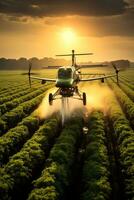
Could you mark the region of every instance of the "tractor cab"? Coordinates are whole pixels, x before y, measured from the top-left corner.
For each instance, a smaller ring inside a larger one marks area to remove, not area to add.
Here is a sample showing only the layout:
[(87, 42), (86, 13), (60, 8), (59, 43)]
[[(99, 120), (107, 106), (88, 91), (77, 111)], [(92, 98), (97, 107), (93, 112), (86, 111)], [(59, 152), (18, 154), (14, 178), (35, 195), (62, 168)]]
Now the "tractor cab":
[(60, 67), (58, 71), (58, 75), (56, 83), (56, 87), (61, 87), (68, 88), (72, 87), (73, 81), (73, 69), (70, 67)]

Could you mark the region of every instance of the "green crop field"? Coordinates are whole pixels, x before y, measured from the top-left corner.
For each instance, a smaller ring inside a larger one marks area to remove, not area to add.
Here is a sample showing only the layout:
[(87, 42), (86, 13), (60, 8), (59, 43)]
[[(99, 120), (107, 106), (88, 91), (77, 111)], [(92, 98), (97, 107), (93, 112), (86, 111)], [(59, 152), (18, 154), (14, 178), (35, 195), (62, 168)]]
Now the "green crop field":
[[(98, 81), (80, 84), (81, 90), (85, 90), (88, 94), (87, 98), (88, 104), (85, 108), (78, 103), (78, 106), (72, 111), (70, 116), (63, 126), (61, 123), (60, 109), (53, 112), (49, 116), (42, 118), (37, 115), (36, 111), (49, 89), (53, 88), (54, 84), (49, 83), (41, 85), (39, 81), (32, 81), (32, 88), (29, 87), (28, 78), (23, 71), (1, 71), (0, 74), (0, 200), (95, 200), (134, 200), (134, 75), (134, 69), (131, 68), (120, 73), (119, 81), (119, 85), (116, 84), (116, 78), (107, 79), (105, 83), (101, 83)], [(57, 70), (43, 70), (36, 73), (42, 77), (55, 77)], [(84, 69), (83, 72), (95, 72), (111, 73), (111, 70), (104, 68), (96, 68), (91, 70)], [(45, 112), (47, 104), (43, 108)], [(50, 109), (54, 109), (55, 104)]]

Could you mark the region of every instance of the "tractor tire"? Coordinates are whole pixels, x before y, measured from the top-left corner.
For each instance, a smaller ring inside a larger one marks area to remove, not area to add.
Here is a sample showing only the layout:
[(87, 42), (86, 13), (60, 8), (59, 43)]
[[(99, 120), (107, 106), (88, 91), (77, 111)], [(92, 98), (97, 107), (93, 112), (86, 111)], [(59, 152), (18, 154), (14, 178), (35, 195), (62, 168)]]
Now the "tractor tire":
[(53, 103), (53, 96), (51, 92), (49, 95), (49, 105), (52, 105)]
[(86, 93), (84, 91), (83, 96), (83, 105), (86, 105)]

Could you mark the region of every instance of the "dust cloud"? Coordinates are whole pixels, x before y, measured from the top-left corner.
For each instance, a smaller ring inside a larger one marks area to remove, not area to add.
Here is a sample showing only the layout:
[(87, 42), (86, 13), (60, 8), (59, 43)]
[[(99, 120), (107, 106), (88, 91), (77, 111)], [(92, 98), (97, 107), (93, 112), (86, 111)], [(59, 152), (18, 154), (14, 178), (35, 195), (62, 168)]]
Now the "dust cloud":
[[(76, 115), (88, 115), (94, 110), (100, 110), (104, 112), (104, 114), (106, 114), (108, 110), (109, 107), (108, 102), (109, 98), (112, 98), (113, 96), (113, 92), (105, 84), (99, 83), (98, 81), (93, 83), (90, 82), (82, 84), (81, 83), (79, 87), (80, 91), (85, 92), (87, 97), (87, 105), (85, 106), (83, 106), (83, 102), (80, 100), (72, 98), (73, 97), (67, 98), (63, 98), (54, 100), (52, 106), (49, 105), (48, 99), (49, 93), (53, 93), (52, 94), (56, 92), (57, 88), (55, 88), (49, 89), (42, 101), (41, 103), (34, 113), (34, 115), (38, 116), (41, 119), (45, 119), (51, 116), (55, 113), (60, 114), (60, 115), (62, 119), (62, 124), (69, 118)], [(79, 113), (78, 111), (79, 109)]]
[(55, 101), (57, 102), (54, 101), (52, 106), (49, 105), (49, 100), (48, 102), (49, 94), (50, 93), (54, 93), (56, 92), (56, 88), (52, 88), (48, 90), (43, 99), (41, 103), (38, 108), (34, 111), (34, 115), (40, 118), (41, 119), (45, 119), (49, 117), (53, 114), (59, 111), (60, 105), (60, 101), (58, 100)]
[(81, 90), (86, 93), (87, 99), (87, 103), (86, 107), (89, 113), (93, 111), (91, 110), (99, 110), (103, 112), (105, 114), (106, 114), (109, 108), (109, 99), (113, 98), (113, 94), (114, 95), (111, 89), (104, 83), (100, 83), (98, 81), (91, 83), (89, 82), (83, 85), (82, 84)]
[[(34, 115), (35, 116), (39, 117), (40, 119), (44, 119), (48, 118), (54, 114), (55, 113), (60, 114), (62, 118), (62, 123), (63, 123), (71, 116), (75, 115), (75, 110), (84, 108), (83, 107), (82, 105), (82, 101), (76, 99), (70, 98), (63, 98), (61, 99), (60, 96), (55, 97), (57, 98), (57, 99), (53, 101), (53, 105), (49, 105), (48, 96), (49, 98), (49, 93), (55, 94), (54, 93), (56, 92), (57, 88), (51, 88), (53, 89), (49, 89), (45, 95), (41, 103), (37, 109), (35, 110)], [(60, 99), (58, 99), (59, 97)]]

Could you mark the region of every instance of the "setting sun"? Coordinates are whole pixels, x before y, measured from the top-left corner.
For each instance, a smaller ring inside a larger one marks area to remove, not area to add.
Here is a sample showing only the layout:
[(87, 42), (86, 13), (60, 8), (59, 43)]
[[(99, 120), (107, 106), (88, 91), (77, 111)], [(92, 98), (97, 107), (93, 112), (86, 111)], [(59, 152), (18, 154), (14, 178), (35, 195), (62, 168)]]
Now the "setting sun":
[(61, 34), (64, 41), (64, 42), (68, 43), (72, 42), (71, 43), (75, 41), (75, 36), (76, 38), (75, 32), (71, 29), (64, 29)]

